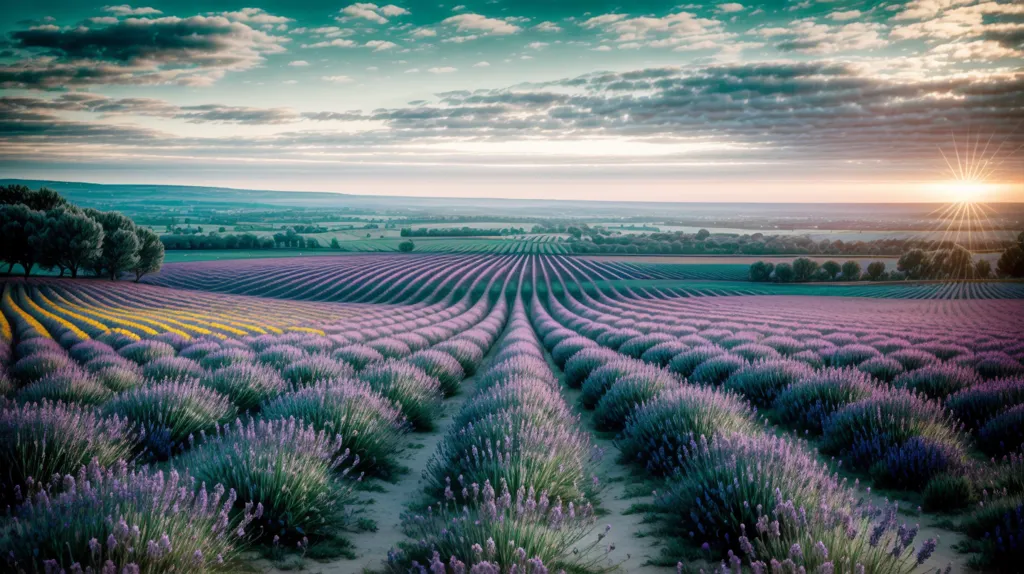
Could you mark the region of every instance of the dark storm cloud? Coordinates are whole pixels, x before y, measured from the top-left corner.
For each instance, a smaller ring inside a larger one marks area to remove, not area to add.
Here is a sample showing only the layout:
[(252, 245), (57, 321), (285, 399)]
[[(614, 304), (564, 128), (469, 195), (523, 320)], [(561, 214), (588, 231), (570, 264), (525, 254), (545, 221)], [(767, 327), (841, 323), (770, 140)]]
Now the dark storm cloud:
[(228, 71), (249, 69), (261, 63), (264, 54), (283, 51), (282, 45), (287, 39), (269, 34), (223, 16), (195, 16), (191, 17), (128, 18), (111, 23), (99, 22), (70, 27), (43, 25), (10, 32), (10, 44), (28, 57), (0, 67), (0, 87), (52, 89), (67, 86), (105, 84), (146, 84), (173, 83), (201, 85), (214, 81)]

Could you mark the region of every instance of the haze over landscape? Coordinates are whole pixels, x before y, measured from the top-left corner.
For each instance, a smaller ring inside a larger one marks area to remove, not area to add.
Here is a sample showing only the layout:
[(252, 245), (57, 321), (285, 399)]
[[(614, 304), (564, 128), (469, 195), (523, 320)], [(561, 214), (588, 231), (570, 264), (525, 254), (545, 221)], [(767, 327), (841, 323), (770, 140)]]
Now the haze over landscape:
[[(1020, 201), (1024, 195), (1022, 58), (1023, 8), (1018, 2), (986, 0), (915, 0), (908, 2), (729, 2), (685, 4), (656, 0), (626, 3), (473, 1), (460, 4), (418, 0), (394, 4), (314, 2), (215, 2), (167, 1), (139, 6), (48, 0), (3, 3), (0, 23), (0, 168), (6, 177), (101, 183), (164, 184), (397, 195), (663, 201), (943, 202), (969, 196), (990, 201)], [(951, 185), (950, 179), (974, 179), (986, 159), (985, 181)]]

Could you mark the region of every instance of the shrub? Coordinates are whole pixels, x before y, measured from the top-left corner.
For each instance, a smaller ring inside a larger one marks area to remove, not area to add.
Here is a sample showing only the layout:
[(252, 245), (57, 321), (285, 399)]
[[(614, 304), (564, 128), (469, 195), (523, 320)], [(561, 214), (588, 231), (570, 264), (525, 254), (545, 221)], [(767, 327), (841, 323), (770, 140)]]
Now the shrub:
[(218, 432), (174, 461), (179, 468), (188, 468), (199, 481), (209, 484), (221, 484), (238, 492), (239, 502), (262, 505), (262, 517), (254, 523), (264, 541), (276, 537), (292, 543), (307, 536), (319, 536), (330, 533), (345, 524), (344, 507), (354, 500), (353, 481), (347, 477), (355, 461), (345, 449), (341, 436), (317, 430), (292, 418), (257, 421), (250, 419), (219, 427)]
[(949, 343), (934, 342), (932, 343), (924, 343), (917, 346), (918, 349), (932, 354), (944, 361), (952, 359), (961, 355), (970, 355), (971, 353), (969, 349), (963, 346)]
[(203, 377), (202, 382), (205, 386), (211, 388), (228, 397), (240, 410), (245, 411), (257, 408), (260, 404), (281, 394), (287, 389), (287, 385), (281, 376), (270, 367), (245, 363), (239, 363), (220, 368)]
[(24, 384), (30, 383), (57, 371), (73, 368), (74, 364), (70, 357), (64, 352), (46, 351), (26, 356), (18, 360), (10, 369), (10, 374)]
[(830, 471), (799, 445), (786, 439), (765, 434), (734, 434), (729, 436), (717, 435), (709, 440), (703, 436), (682, 447), (679, 472), (675, 473), (655, 501), (655, 505), (672, 526), (697, 542), (723, 549), (746, 534), (743, 525), (758, 524), (759, 509), (773, 509), (779, 501), (791, 501), (794, 506), (815, 509), (824, 504), (831, 508), (849, 507), (853, 501), (852, 495)]
[(792, 337), (776, 335), (765, 338), (760, 341), (761, 344), (772, 348), (784, 355), (789, 356), (794, 355), (805, 350), (805, 345), (800, 341)]
[(245, 531), (251, 521), (260, 515), (261, 510), (247, 505), (242, 513), (231, 513), (237, 499), (236, 490), (228, 492), (219, 484), (211, 491), (174, 471), (167, 473), (142, 469), (129, 471), (123, 462), (106, 469), (94, 462), (79, 470), (75, 476), (68, 474), (59, 482), (60, 494), (54, 487), (35, 495), (14, 510), (17, 520), (10, 523), (5, 547), (10, 553), (4, 558), (12, 571), (40, 572), (84, 571), (159, 572), (226, 571), (234, 569), (232, 563), (247, 537)]
[[(445, 500), (420, 512), (403, 514), (403, 528), (416, 542), (403, 545), (402, 552), (388, 552), (388, 572), (426, 572), (452, 574), (471, 572), (475, 574), (496, 574), (502, 572), (518, 572), (539, 574), (550, 571), (596, 572), (605, 571), (606, 553), (597, 549), (607, 532), (600, 533), (589, 542), (581, 544), (590, 532), (595, 521), (593, 508), (585, 501), (577, 500), (566, 502), (552, 498), (540, 488), (523, 488), (513, 494), (504, 483), (497, 493), (490, 483), (469, 485), (464, 482), (452, 486)], [(449, 557), (446, 566), (440, 556)]]
[(565, 364), (563, 369), (566, 383), (570, 388), (580, 388), (586, 379), (594, 370), (608, 363), (622, 358), (618, 353), (606, 348), (585, 348), (573, 355)]
[(14, 347), (14, 352), (15, 356), (22, 358), (30, 355), (34, 355), (48, 352), (62, 354), (64, 351), (63, 347), (55, 340), (45, 337), (36, 337), (28, 339), (22, 340)]
[(202, 341), (196, 341), (180, 350), (178, 356), (184, 357), (193, 360), (198, 361), (213, 353), (223, 350), (220, 344), (213, 341), (206, 340)]
[(261, 363), (280, 370), (295, 362), (307, 357), (306, 353), (297, 347), (281, 344), (283, 345), (273, 345), (266, 348), (257, 355), (257, 360)]
[(648, 372), (640, 372), (621, 377), (614, 382), (596, 405), (593, 420), (595, 427), (601, 430), (621, 430), (624, 426), (628, 417), (640, 405), (653, 399), (665, 390), (677, 386), (678, 381), (671, 375), (661, 370), (652, 370)]
[(606, 332), (600, 335), (596, 338), (596, 342), (600, 345), (616, 350), (627, 341), (635, 337), (641, 336), (642, 333), (634, 329), (624, 328), (626, 329), (614, 329)]
[(59, 401), (84, 405), (100, 405), (112, 396), (111, 391), (92, 376), (77, 368), (65, 368), (51, 373), (17, 392), (17, 398), (20, 402)]
[(88, 362), (98, 357), (104, 356), (117, 355), (117, 352), (110, 346), (95, 340), (87, 340), (76, 344), (69, 349), (69, 355), (76, 361), (83, 364)]
[(262, 410), (262, 417), (269, 420), (294, 418), (305, 422), (318, 431), (324, 431), (341, 436), (345, 448), (358, 458), (356, 469), (382, 475), (388, 475), (398, 467), (396, 456), (401, 450), (401, 439), (407, 428), (405, 418), (397, 408), (365, 383), (349, 380), (338, 380), (325, 382), (283, 395), (266, 404)]
[(515, 377), (507, 380), (505, 384), (491, 387), (479, 392), (466, 402), (454, 419), (454, 428), (461, 428), (475, 421), (500, 412), (515, 411), (523, 414), (536, 422), (564, 423), (575, 418), (555, 388), (548, 381), (527, 377)]
[(247, 363), (251, 364), (256, 358), (254, 353), (248, 349), (229, 348), (211, 353), (200, 359), (199, 363), (204, 369), (214, 370), (231, 365)]
[(1017, 569), (1024, 559), (1024, 498), (1017, 496), (988, 501), (961, 521), (961, 527), (966, 534), (973, 539), (973, 547), (980, 553), (973, 565), (977, 567), (995, 571), (1011, 572)]
[(989, 420), (1009, 407), (1019, 404), (1024, 404), (1024, 379), (1002, 379), (982, 383), (956, 392), (947, 399), (945, 404), (955, 417), (966, 425), (968, 429), (976, 430), (981, 428)]
[(990, 455), (1001, 455), (1019, 451), (1024, 443), (1024, 403), (1010, 408), (988, 421), (978, 432), (978, 445), (983, 452)]
[(830, 361), (832, 365), (837, 367), (850, 366), (855, 366), (869, 359), (881, 356), (880, 352), (872, 347), (860, 344), (850, 344), (838, 348), (831, 356)]
[(769, 360), (746, 365), (732, 373), (723, 385), (725, 389), (739, 393), (756, 405), (761, 406), (770, 406), (780, 392), (798, 380), (814, 375), (813, 369), (804, 363), (791, 360)]
[(451, 340), (435, 345), (432, 349), (444, 352), (455, 358), (468, 376), (475, 374), (484, 357), (484, 351), (474, 344), (470, 342), (462, 340), (461, 341)]
[(889, 357), (881, 356), (864, 361), (857, 366), (857, 369), (883, 382), (891, 382), (906, 371), (901, 363)]
[(143, 377), (141, 372), (134, 364), (130, 364), (122, 365), (115, 365), (103, 367), (93, 371), (93, 376), (103, 385), (115, 393), (124, 391), (138, 387), (143, 383)]
[(551, 351), (552, 359), (559, 368), (564, 368), (568, 360), (582, 350), (586, 348), (593, 348), (597, 346), (595, 342), (588, 338), (579, 336), (574, 336), (561, 340)]
[(876, 389), (868, 375), (854, 369), (842, 369), (830, 368), (819, 372), (792, 385), (780, 393), (773, 403), (777, 418), (784, 424), (802, 431), (817, 434), (822, 432), (824, 421), (834, 412), (848, 404), (869, 397)]
[(536, 485), (547, 491), (550, 496), (567, 500), (577, 500), (589, 485), (582, 479), (590, 457), (590, 446), (584, 435), (564, 424), (548, 423), (536, 423), (508, 412), (502, 412), (485, 417), (447, 435), (436, 455), (428, 464), (425, 474), (428, 484), (428, 492), (435, 496), (443, 496), (449, 481), (460, 477), (465, 485), (507, 482), (511, 490)]
[(170, 345), (161, 341), (149, 340), (141, 340), (119, 348), (118, 351), (120, 355), (138, 364), (142, 365), (159, 358), (174, 357), (176, 353), (175, 349)]
[(290, 364), (281, 371), (283, 378), (295, 389), (309, 386), (319, 381), (348, 378), (355, 374), (354, 369), (348, 364), (323, 355), (313, 355)]
[(688, 445), (695, 439), (734, 432), (754, 433), (758, 431), (754, 418), (754, 411), (737, 396), (705, 387), (679, 385), (662, 392), (655, 398), (641, 405), (631, 413), (616, 444), (624, 461), (637, 463), (656, 475), (668, 475), (680, 464), (679, 459)]
[(435, 421), (441, 414), (443, 397), (438, 380), (417, 367), (403, 362), (391, 360), (384, 363), (372, 365), (360, 372), (359, 378), (367, 382), (375, 390), (398, 405), (414, 429), (424, 431), (433, 430)]
[(586, 408), (593, 409), (615, 381), (621, 377), (634, 374), (660, 372), (660, 370), (634, 359), (620, 358), (609, 362), (593, 370), (583, 383), (579, 402)]
[(677, 355), (689, 350), (689, 347), (677, 341), (669, 341), (653, 346), (642, 354), (641, 360), (659, 367), (665, 367)]
[(676, 338), (670, 335), (663, 333), (652, 333), (654, 334), (643, 335), (631, 338), (618, 347), (618, 352), (632, 358), (638, 359), (649, 349), (659, 344), (669, 342), (675, 342)]
[(122, 332), (112, 330), (104, 333), (94, 339), (98, 341), (109, 345), (113, 348), (119, 350), (126, 346), (138, 341), (138, 338), (130, 336)]
[(911, 371), (919, 369), (926, 366), (934, 365), (940, 362), (938, 358), (931, 354), (919, 349), (902, 349), (889, 354), (888, 357), (899, 362), (906, 370)]
[(17, 406), (10, 404), (0, 406), (0, 464), (4, 470), (0, 475), (6, 496), (10, 494), (9, 488), (15, 486), (24, 487), (30, 478), (43, 483), (56, 474), (62, 475), (76, 471), (81, 466), (95, 459), (103, 466), (108, 466), (118, 460), (129, 456), (137, 438), (127, 420), (117, 417), (104, 418), (81, 406), (44, 401), (40, 403)]
[(877, 479), (895, 486), (907, 488), (923, 487), (931, 477), (956, 468), (962, 463), (964, 457), (961, 439), (947, 414), (938, 403), (928, 401), (906, 391), (887, 390), (844, 406), (829, 417), (824, 427), (822, 452), (842, 455), (854, 469), (870, 470)]
[(207, 371), (195, 361), (181, 357), (175, 357), (163, 357), (155, 359), (147, 363), (143, 368), (143, 373), (146, 378), (156, 381), (172, 380), (179, 379), (201, 379), (206, 375)]
[(515, 354), (511, 357), (501, 361), (501, 356), (495, 357), (496, 364), (478, 377), (477, 384), (478, 389), (484, 389), (503, 384), (507, 379), (519, 377), (529, 377), (553, 382), (554, 378), (549, 366), (542, 358), (525, 354)]
[(167, 381), (127, 391), (116, 396), (104, 406), (103, 412), (108, 415), (116, 415), (126, 418), (145, 429), (145, 443), (152, 456), (162, 459), (167, 458), (194, 434), (215, 428), (218, 423), (229, 419), (235, 415), (236, 409), (227, 397), (211, 389), (201, 386), (198, 381)]
[(434, 350), (428, 349), (419, 351), (408, 358), (406, 362), (420, 368), (430, 376), (438, 379), (441, 390), (445, 397), (453, 396), (458, 392), (461, 382), (465, 377), (465, 373), (460, 364), (448, 354)]
[(372, 363), (385, 361), (385, 356), (375, 349), (365, 345), (357, 344), (342, 347), (336, 350), (332, 353), (332, 357), (337, 360), (346, 362), (350, 365), (357, 371), (361, 370)]
[(406, 357), (412, 353), (412, 349), (407, 344), (402, 341), (388, 337), (374, 340), (367, 343), (365, 345), (378, 351), (386, 358), (392, 358), (394, 359)]
[(720, 385), (726, 380), (735, 372), (749, 364), (747, 360), (730, 352), (709, 358), (696, 367), (690, 375), (690, 382), (708, 385)]
[(1014, 376), (1024, 374), (1024, 366), (1019, 362), (1002, 352), (984, 352), (977, 355), (974, 367), (980, 376), (986, 379), (990, 379)]
[(937, 364), (927, 366), (911, 371), (896, 379), (895, 385), (915, 392), (922, 393), (931, 398), (942, 399), (960, 390), (972, 387), (981, 382), (973, 370), (949, 364)]
[(978, 499), (977, 489), (969, 476), (959, 472), (939, 474), (931, 478), (927, 483), (922, 494), (922, 508), (928, 512), (948, 512), (962, 509), (977, 503)]
[(668, 369), (672, 372), (684, 378), (689, 377), (696, 368), (705, 361), (713, 357), (725, 354), (725, 350), (717, 346), (709, 345), (702, 345), (691, 349), (674, 357), (668, 364)]
[(817, 370), (825, 366), (825, 360), (818, 352), (810, 350), (805, 350), (791, 356), (792, 359), (806, 364)]

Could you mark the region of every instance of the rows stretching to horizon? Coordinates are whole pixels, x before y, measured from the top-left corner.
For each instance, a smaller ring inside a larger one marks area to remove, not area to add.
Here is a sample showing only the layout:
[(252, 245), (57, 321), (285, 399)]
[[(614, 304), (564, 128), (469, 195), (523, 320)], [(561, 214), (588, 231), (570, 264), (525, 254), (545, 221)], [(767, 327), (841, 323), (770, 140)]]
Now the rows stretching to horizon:
[[(786, 296), (712, 296), (730, 292), (686, 288), (686, 273), (667, 266), (602, 262), (559, 256), (370, 256), (172, 264), (145, 285), (48, 278), (4, 281), (0, 317), (0, 495), (10, 509), (3, 521), (0, 558), (8, 571), (237, 571), (254, 550), (308, 552), (366, 524), (358, 499), (377, 481), (422, 471), (422, 488), (400, 520), (407, 539), (380, 558), (380, 569), (393, 572), (606, 572), (622, 563), (613, 541), (639, 533), (606, 531), (597, 439), (614, 436), (617, 463), (641, 476), (655, 493), (638, 504), (652, 535), (663, 542), (659, 564), (765, 572), (904, 573), (943, 566), (952, 552), (913, 523), (941, 517), (963, 534), (973, 567), (1010, 571), (1024, 556), (1024, 303), (1011, 283), (951, 297), (945, 284), (873, 298)], [(404, 470), (400, 456), (410, 433), (444, 432), (426, 467)]]

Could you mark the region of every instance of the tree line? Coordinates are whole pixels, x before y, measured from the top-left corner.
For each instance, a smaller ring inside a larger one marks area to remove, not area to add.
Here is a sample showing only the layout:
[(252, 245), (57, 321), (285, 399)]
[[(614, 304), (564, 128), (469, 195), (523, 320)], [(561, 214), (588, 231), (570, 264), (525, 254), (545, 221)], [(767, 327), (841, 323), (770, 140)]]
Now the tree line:
[(35, 266), (45, 270), (58, 269), (61, 277), (67, 272), (76, 278), (82, 270), (115, 280), (125, 273), (133, 273), (137, 282), (146, 274), (159, 271), (164, 259), (164, 247), (156, 233), (149, 229), (138, 226), (128, 217), (118, 212), (104, 212), (89, 208), (81, 208), (70, 203), (56, 191), (46, 188), (34, 190), (22, 185), (0, 186), (0, 234), (4, 238), (0, 245), (0, 261), (7, 264), (6, 274), (11, 274), (15, 265), (20, 265), (27, 278)]
[[(591, 227), (584, 224), (570, 230), (569, 248), (576, 254), (668, 254), (693, 255), (772, 255), (899, 256), (910, 249), (937, 250), (955, 249), (956, 243), (949, 241), (938, 242), (911, 238), (888, 238), (865, 241), (851, 241), (823, 239), (816, 240), (800, 235), (775, 235), (767, 236), (761, 233), (739, 235), (731, 234), (712, 234), (704, 228), (695, 233), (675, 232), (635, 234), (617, 234), (611, 230), (601, 227)], [(974, 247), (979, 250), (1004, 249), (1008, 246), (1006, 240), (979, 240)]]
[(514, 235), (522, 235), (527, 233), (525, 228), (517, 228), (513, 227), (498, 229), (486, 229), (478, 228), (462, 227), (460, 228), (402, 228), (400, 231), (400, 237), (472, 237), (476, 236), (485, 237), (492, 237)]
[[(903, 280), (962, 280), (985, 279), (992, 277), (993, 271), (990, 261), (983, 259), (974, 260), (972, 253), (963, 246), (957, 245), (950, 249), (925, 250), (918, 248), (908, 250), (901, 255), (894, 270), (888, 270), (885, 262), (879, 261), (871, 262), (863, 271), (858, 261), (850, 260), (842, 264), (831, 259), (820, 264), (808, 258), (797, 258), (791, 263), (774, 264), (763, 261), (754, 262), (749, 269), (749, 280), (759, 282), (795, 283), (816, 281)], [(1005, 250), (998, 261), (995, 273), (998, 277), (1015, 278), (1024, 277), (1024, 231), (1017, 238), (1017, 242)]]

